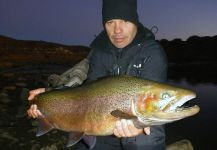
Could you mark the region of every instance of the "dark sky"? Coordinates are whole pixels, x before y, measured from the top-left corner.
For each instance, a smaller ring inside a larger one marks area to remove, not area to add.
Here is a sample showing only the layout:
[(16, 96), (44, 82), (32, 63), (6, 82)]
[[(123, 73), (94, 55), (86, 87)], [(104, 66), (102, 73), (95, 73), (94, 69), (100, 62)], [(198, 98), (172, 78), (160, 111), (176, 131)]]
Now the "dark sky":
[[(101, 10), (102, 0), (0, 0), (0, 34), (18, 39), (29, 40), (40, 40), (71, 45), (88, 45), (98, 33), (102, 30), (101, 17)], [(170, 40), (176, 38), (180, 38), (185, 41), (190, 36), (194, 35), (205, 36), (210, 36), (217, 35), (217, 0), (138, 0), (138, 12), (140, 17), (140, 21), (147, 27), (157, 26), (159, 30), (155, 37), (158, 39), (164, 38)]]

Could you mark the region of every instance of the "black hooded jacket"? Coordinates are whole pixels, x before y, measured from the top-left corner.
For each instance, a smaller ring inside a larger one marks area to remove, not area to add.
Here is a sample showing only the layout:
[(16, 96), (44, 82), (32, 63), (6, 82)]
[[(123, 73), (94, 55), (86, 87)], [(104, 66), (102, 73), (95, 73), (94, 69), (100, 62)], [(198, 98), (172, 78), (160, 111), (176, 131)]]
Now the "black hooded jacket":
[(120, 49), (115, 47), (110, 41), (105, 31), (102, 31), (91, 44), (91, 48), (92, 50), (89, 56), (90, 64), (90, 68), (88, 74), (88, 80), (95, 80), (100, 77), (112, 75), (117, 75), (124, 74), (141, 77), (146, 79), (158, 81), (162, 82), (166, 81), (167, 75), (167, 61), (165, 53), (163, 49), (160, 44), (156, 41), (154, 36), (152, 32), (146, 28), (141, 24), (139, 24), (137, 34), (133, 41), (129, 45), (124, 48)]
[[(122, 49), (119, 49), (113, 46), (113, 45), (108, 38), (105, 31), (101, 32), (91, 44), (92, 51), (89, 55), (89, 60), (90, 66), (88, 74), (88, 80), (96, 80), (97, 78), (112, 75), (118, 75), (125, 74), (140, 77), (146, 79), (158, 81), (165, 82), (167, 77), (167, 61), (165, 53), (163, 49), (160, 44), (156, 41), (154, 36), (151, 31), (139, 24), (137, 34), (133, 41), (126, 47)], [(149, 135), (142, 134), (136, 137), (130, 138), (121, 138), (121, 142), (124, 149), (134, 149), (141, 150), (139, 149), (153, 150), (165, 150), (165, 134), (163, 126), (155, 126), (151, 128), (151, 134)], [(106, 137), (98, 137), (98, 141), (103, 141), (111, 145), (120, 141), (119, 138), (115, 138), (111, 136)]]

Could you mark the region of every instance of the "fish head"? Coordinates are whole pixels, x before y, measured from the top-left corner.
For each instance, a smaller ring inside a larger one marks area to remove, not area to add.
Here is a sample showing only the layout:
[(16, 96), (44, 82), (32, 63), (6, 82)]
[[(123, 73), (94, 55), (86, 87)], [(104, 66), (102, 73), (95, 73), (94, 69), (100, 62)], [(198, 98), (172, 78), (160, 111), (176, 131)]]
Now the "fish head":
[(178, 120), (191, 116), (199, 112), (199, 107), (196, 105), (188, 108), (182, 105), (196, 97), (196, 93), (194, 91), (171, 85), (158, 83), (153, 83), (155, 84), (146, 85), (138, 94), (137, 98), (132, 101), (132, 110), (133, 114), (137, 116), (140, 122), (141, 122), (146, 125), (160, 125)]

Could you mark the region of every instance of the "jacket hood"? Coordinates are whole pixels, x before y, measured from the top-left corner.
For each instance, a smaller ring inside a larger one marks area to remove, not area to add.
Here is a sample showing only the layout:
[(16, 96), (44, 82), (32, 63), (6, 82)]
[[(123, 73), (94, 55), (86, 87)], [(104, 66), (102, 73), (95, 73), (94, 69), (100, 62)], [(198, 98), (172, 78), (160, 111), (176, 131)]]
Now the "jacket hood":
[[(150, 30), (145, 27), (140, 23), (139, 22), (138, 29), (135, 39), (134, 37), (134, 40), (126, 47), (131, 47), (137, 44), (142, 43), (147, 40), (155, 40), (155, 36), (154, 35)], [(103, 30), (92, 42), (90, 45), (91, 49), (98, 49), (103, 50), (107, 49), (111, 47), (112, 47), (116, 48), (115, 47), (110, 41), (105, 30)]]

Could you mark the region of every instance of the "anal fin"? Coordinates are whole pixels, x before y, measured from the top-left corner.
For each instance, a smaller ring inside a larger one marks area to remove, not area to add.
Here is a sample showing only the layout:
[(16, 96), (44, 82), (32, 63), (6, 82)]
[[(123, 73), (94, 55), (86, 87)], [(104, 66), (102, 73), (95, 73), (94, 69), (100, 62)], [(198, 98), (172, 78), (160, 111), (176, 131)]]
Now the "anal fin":
[(70, 132), (68, 141), (67, 146), (68, 147), (72, 146), (79, 142), (83, 136), (85, 134), (81, 132)]

